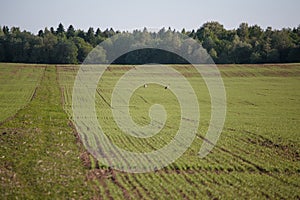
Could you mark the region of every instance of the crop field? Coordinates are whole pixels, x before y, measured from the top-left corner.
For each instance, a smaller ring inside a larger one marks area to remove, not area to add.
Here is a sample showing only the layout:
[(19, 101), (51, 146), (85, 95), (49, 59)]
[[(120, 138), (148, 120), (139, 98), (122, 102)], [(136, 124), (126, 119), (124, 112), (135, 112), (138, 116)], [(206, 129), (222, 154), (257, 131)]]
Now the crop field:
[(4, 65), (6, 66), (1, 66), (0, 71), (0, 77), (1, 75), (0, 84), (0, 110), (1, 108), (0, 122), (10, 117), (15, 114), (18, 110), (27, 104), (33, 97), (35, 93), (35, 90), (40, 81), (41, 77), (42, 77), (43, 67), (38, 66), (24, 67), (12, 65)]
[[(225, 85), (227, 100), (226, 122), (217, 144), (209, 155), (203, 158), (198, 157), (198, 153), (208, 128), (211, 115), (210, 110), (211, 106), (209, 93), (204, 81), (192, 66), (184, 65), (171, 65), (190, 82), (197, 96), (201, 115), (199, 127), (193, 142), (186, 152), (173, 163), (163, 169), (145, 173), (128, 173), (114, 170), (98, 161), (86, 151), (72, 123), (72, 94), (74, 82), (79, 66), (65, 65), (42, 65), (0, 64), (0, 93), (1, 97), (0, 128), (0, 199), (145, 199), (231, 199), (235, 198), (258, 199), (300, 199), (300, 64), (250, 65), (218, 65)], [(160, 85), (154, 84), (138, 88), (130, 98), (129, 107), (132, 118), (137, 124), (146, 125), (151, 121), (148, 114), (150, 106), (157, 103), (163, 105), (168, 115), (165, 126), (159, 134), (149, 138), (136, 138), (123, 133), (118, 127), (114, 120), (110, 103), (113, 90), (118, 80), (135, 66), (115, 65), (106, 69), (97, 86), (95, 102), (98, 120), (104, 132), (113, 143), (126, 150), (136, 152), (149, 152), (161, 148), (170, 142), (178, 129), (180, 121), (180, 106), (174, 94)]]

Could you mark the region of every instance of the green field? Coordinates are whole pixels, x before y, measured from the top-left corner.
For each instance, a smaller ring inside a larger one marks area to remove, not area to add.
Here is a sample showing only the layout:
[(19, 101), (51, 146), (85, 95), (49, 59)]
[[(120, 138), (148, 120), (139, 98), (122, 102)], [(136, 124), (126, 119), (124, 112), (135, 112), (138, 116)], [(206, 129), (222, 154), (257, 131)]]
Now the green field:
[[(0, 117), (0, 191), (1, 199), (148, 199), (269, 199), (300, 199), (300, 193), (300, 87), (300, 64), (252, 65), (219, 65), (225, 86), (227, 97), (227, 114), (224, 129), (217, 144), (211, 153), (202, 159), (197, 155), (207, 130), (210, 118), (210, 98), (206, 85), (193, 67), (176, 65), (172, 66), (187, 78), (196, 92), (199, 101), (201, 120), (196, 138), (189, 149), (174, 163), (158, 171), (139, 174), (127, 173), (114, 170), (96, 161), (83, 147), (72, 124), (72, 95), (74, 80), (80, 66), (44, 65), (0, 64), (0, 104), (1, 108)], [(148, 110), (153, 103), (163, 104), (168, 114), (166, 125), (162, 132), (150, 138), (142, 139), (135, 138), (122, 133), (113, 120), (112, 112), (109, 104), (114, 86), (121, 76), (135, 66), (111, 66), (105, 72), (98, 84), (96, 100), (97, 117), (104, 131), (115, 144), (130, 151), (150, 151), (161, 148), (171, 140), (177, 130), (180, 119), (179, 103), (171, 92), (156, 84), (149, 84), (148, 88), (140, 87), (132, 96), (130, 102), (130, 111), (134, 121), (142, 125), (149, 123)]]
[(39, 66), (32, 67), (16, 66), (12, 64), (6, 65), (1, 66), (0, 77), (1, 77), (0, 82), (0, 97), (1, 101), (0, 110), (1, 108), (0, 122), (1, 122), (15, 114), (19, 109), (23, 107), (32, 99), (34, 95), (43, 73), (43, 68)]

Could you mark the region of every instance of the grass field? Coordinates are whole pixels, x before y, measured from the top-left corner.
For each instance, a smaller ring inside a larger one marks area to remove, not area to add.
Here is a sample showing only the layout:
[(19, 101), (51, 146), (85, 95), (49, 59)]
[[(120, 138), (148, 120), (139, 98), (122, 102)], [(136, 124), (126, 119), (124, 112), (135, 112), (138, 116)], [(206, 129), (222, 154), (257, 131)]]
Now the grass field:
[[(140, 174), (127, 173), (113, 170), (96, 161), (84, 148), (77, 136), (72, 124), (72, 91), (75, 77), (79, 66), (0, 64), (1, 89), (0, 138), (0, 191), (1, 199), (58, 199), (218, 199), (244, 198), (249, 199), (300, 199), (300, 122), (300, 64), (264, 65), (222, 65), (218, 66), (223, 78), (227, 95), (227, 113), (225, 125), (217, 145), (209, 155), (202, 159), (197, 155), (208, 127), (210, 116), (210, 97), (204, 82), (194, 69), (188, 66), (172, 66), (187, 78), (197, 93), (201, 115), (201, 120), (196, 138), (189, 149), (177, 160), (172, 164), (159, 171)], [(134, 66), (111, 66), (103, 75), (97, 87), (96, 106), (99, 122), (107, 136), (118, 146), (131, 151), (150, 151), (161, 148), (169, 142), (178, 128), (180, 117), (179, 105), (174, 95), (160, 86), (151, 83), (147, 88), (140, 87), (130, 99), (130, 111), (134, 121), (142, 125), (149, 123), (148, 110), (152, 104), (157, 103), (164, 105), (168, 115), (166, 126), (161, 133), (150, 138), (140, 139), (122, 134), (114, 121), (109, 103), (114, 86), (120, 77)]]
[(1, 122), (15, 114), (18, 110), (26, 105), (33, 97), (35, 93), (37, 86), (40, 82), (41, 76), (42, 78), (43, 67), (37, 66), (28, 67), (16, 66), (12, 64), (8, 65), (1, 66), (0, 77), (1, 75), (0, 84), (0, 97), (1, 101), (0, 108), (1, 109), (0, 122)]

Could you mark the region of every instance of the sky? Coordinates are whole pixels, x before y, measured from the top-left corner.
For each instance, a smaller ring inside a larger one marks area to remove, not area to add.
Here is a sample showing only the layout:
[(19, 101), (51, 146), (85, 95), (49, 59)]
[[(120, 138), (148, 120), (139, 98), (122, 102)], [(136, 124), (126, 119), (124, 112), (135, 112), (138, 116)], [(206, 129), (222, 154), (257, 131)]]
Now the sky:
[(0, 14), (0, 26), (16, 26), (36, 34), (41, 29), (53, 27), (56, 29), (60, 22), (67, 28), (71, 23), (77, 29), (82, 29), (86, 30), (90, 27), (97, 28), (104, 30), (111, 27), (115, 30), (127, 30), (129, 31), (146, 27), (150, 30), (158, 30), (163, 27), (179, 30), (183, 28), (187, 30), (197, 29), (206, 22), (213, 21), (217, 21), (222, 24), (227, 29), (236, 29), (242, 22), (246, 22), (250, 25), (256, 24), (260, 26), (264, 29), (270, 26), (275, 29), (299, 27), (300, 21), (300, 0), (253, 0), (249, 1), (245, 0), (179, 0), (94, 0), (50, 0), (46, 1), (32, 0), (1, 0), (0, 5), (1, 9)]

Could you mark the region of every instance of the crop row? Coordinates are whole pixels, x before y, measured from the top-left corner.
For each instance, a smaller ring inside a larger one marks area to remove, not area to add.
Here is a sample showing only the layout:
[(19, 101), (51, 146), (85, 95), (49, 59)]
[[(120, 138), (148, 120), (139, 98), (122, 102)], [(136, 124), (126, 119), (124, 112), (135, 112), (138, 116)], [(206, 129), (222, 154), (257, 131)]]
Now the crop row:
[[(278, 77), (271, 74), (264, 76), (264, 72), (273, 71), (277, 72), (279, 66), (244, 70), (236, 67), (220, 68), (224, 78), (228, 99), (228, 104), (226, 123), (217, 145), (209, 155), (201, 160), (197, 154), (201, 146), (208, 127), (210, 116), (210, 103), (209, 94), (205, 85), (199, 75), (195, 74), (195, 70), (186, 67), (174, 66), (185, 75), (195, 90), (199, 101), (201, 119), (194, 141), (184, 154), (172, 164), (158, 171), (144, 174), (132, 174), (115, 171), (111, 172), (109, 167), (102, 164), (93, 164), (92, 171), (106, 171), (112, 175), (99, 177), (93, 179), (99, 190), (99, 196), (104, 199), (124, 197), (129, 198), (153, 199), (178, 198), (193, 199), (197, 197), (216, 198), (224, 197), (233, 199), (237, 195), (248, 198), (296, 198), (298, 194), (294, 192), (299, 188), (299, 137), (293, 137), (299, 129), (299, 113), (293, 111), (299, 102), (299, 85), (297, 76)], [(113, 118), (111, 104), (111, 95), (116, 83), (126, 70), (112, 67), (105, 72), (98, 85), (96, 99), (96, 110), (99, 123), (109, 139), (120, 148), (136, 152), (149, 152), (160, 148), (168, 144), (174, 136), (179, 126), (180, 114), (178, 102), (171, 92), (163, 89), (157, 85), (151, 84), (146, 88), (142, 87), (135, 91), (128, 106), (133, 120), (138, 124), (143, 126), (150, 122), (148, 115), (150, 106), (156, 103), (162, 104), (168, 113), (168, 118), (165, 126), (159, 134), (149, 138), (135, 138), (124, 133), (118, 126)], [(72, 89), (77, 67), (58, 68), (60, 84), (62, 88), (66, 111), (70, 115), (72, 102)], [(293, 65), (285, 74), (292, 74), (299, 69)], [(120, 155), (113, 155), (119, 159), (125, 159)], [(247, 76), (235, 76), (245, 72)], [(285, 117), (279, 114), (285, 112)]]
[(0, 64), (0, 72), (1, 76), (0, 83), (0, 111), (1, 109), (0, 118), (0, 122), (1, 122), (8, 118), (12, 116), (20, 109), (26, 105), (32, 98), (43, 74), (44, 69), (43, 67), (25, 66), (13, 66), (6, 64)]

